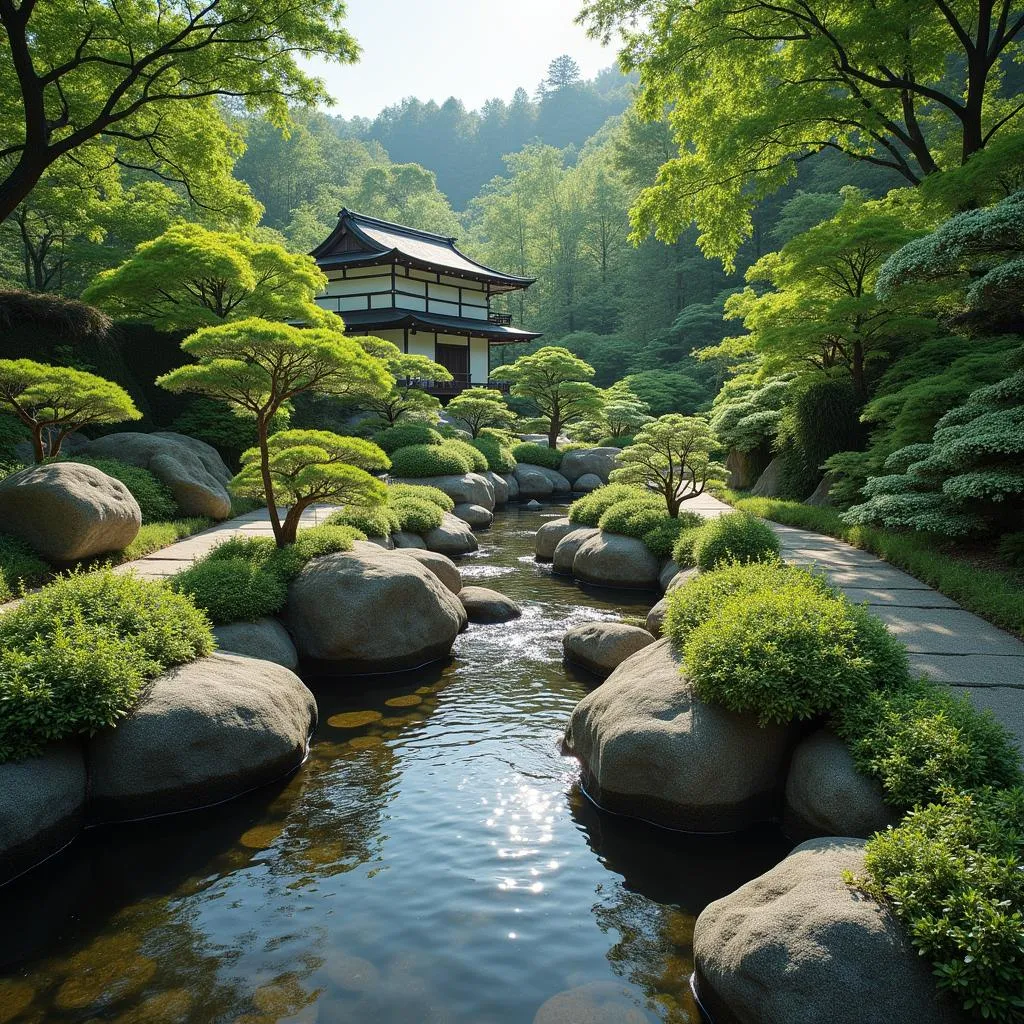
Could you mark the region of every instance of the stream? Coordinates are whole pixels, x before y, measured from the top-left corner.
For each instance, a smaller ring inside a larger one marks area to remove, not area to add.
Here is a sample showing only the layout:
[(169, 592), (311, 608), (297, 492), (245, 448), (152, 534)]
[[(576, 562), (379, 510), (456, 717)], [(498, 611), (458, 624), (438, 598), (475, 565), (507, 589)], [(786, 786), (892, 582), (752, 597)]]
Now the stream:
[(525, 615), (508, 625), (474, 625), (458, 639), (451, 664), (377, 679), (314, 682), (321, 717), (307, 763), (289, 779), (217, 808), (148, 822), (93, 829), (47, 864), (0, 891), (0, 1022), (115, 1022), (119, 1024), (272, 1024), (277, 1021), (391, 1024), (695, 1024), (701, 1019), (688, 989), (693, 921), (704, 906), (779, 861), (789, 847), (773, 829), (723, 838), (676, 834), (599, 811), (580, 793), (576, 763), (559, 751), (570, 710), (594, 683), (562, 664), (561, 639), (567, 629), (587, 620), (645, 613), (658, 595), (584, 590), (533, 560), (533, 533), (556, 509), (533, 513), (512, 505), (480, 536), (481, 550), (460, 564), (465, 583), (493, 587), (521, 602)]

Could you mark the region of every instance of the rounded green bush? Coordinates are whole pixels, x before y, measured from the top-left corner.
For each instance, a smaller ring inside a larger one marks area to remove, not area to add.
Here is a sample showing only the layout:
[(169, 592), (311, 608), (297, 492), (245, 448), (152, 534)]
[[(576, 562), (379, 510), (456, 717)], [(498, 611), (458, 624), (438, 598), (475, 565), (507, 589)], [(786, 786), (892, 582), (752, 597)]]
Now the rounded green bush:
[(778, 555), (780, 548), (778, 537), (769, 525), (751, 514), (743, 512), (732, 512), (709, 521), (703, 528), (694, 551), (696, 565), (703, 570), (709, 570), (724, 562), (734, 561), (745, 562), (762, 560)]
[(454, 500), (441, 489), (427, 485), (403, 484), (390, 484), (388, 491), (388, 500), (390, 505), (400, 498), (415, 498), (435, 504), (445, 512), (452, 512), (455, 506)]
[(222, 557), (198, 562), (175, 577), (173, 583), (175, 590), (190, 597), (197, 606), (205, 611), (216, 626), (240, 621), (253, 621), (280, 611), (286, 602), (289, 579), (279, 568), (271, 568), (272, 562), (258, 563), (243, 557)]
[(515, 457), (511, 448), (490, 437), (481, 436), (469, 442), (473, 447), (483, 454), (487, 462), (487, 469), (500, 474), (504, 474), (513, 472), (517, 464)]
[(823, 578), (803, 569), (789, 566), (777, 560), (744, 564), (736, 563), (724, 566), (710, 572), (703, 572), (682, 586), (671, 591), (666, 596), (668, 606), (664, 624), (664, 635), (670, 638), (677, 650), (682, 651), (692, 631), (713, 616), (717, 609), (733, 597), (753, 594), (759, 591), (802, 588), (817, 596), (834, 597), (836, 593)]
[(608, 508), (599, 519), (598, 526), (601, 530), (640, 539), (648, 532), (656, 528), (669, 518), (664, 502), (656, 498), (638, 497), (618, 502)]
[(358, 529), (348, 525), (326, 524), (300, 530), (295, 543), (286, 549), (276, 549), (271, 558), (271, 566), (275, 563), (279, 565), (288, 564), (288, 568), (284, 570), (289, 582), (306, 563), (314, 558), (351, 550), (354, 542), (358, 540), (363, 541), (367, 539), (366, 535)]
[(368, 537), (387, 537), (399, 528), (397, 516), (389, 505), (367, 506), (350, 505), (331, 515), (326, 522), (331, 525), (346, 526), (353, 527)]
[(691, 631), (682, 648), (687, 672), (699, 697), (735, 712), (754, 715), (761, 725), (813, 718), (863, 698), (868, 689), (868, 659), (858, 645), (858, 624), (846, 600), (825, 596), (805, 586), (791, 586), (731, 596), (711, 616)]
[(391, 472), (393, 476), (412, 478), (452, 475), (461, 475), (473, 470), (476, 461), (469, 458), (464, 452), (453, 446), (453, 442), (447, 441), (434, 445), (419, 444), (400, 448), (391, 453), (392, 467)]
[(540, 466), (552, 469), (556, 469), (560, 466), (563, 455), (562, 451), (532, 442), (521, 442), (513, 446), (512, 453), (518, 463), (522, 463)]
[(458, 451), (471, 461), (471, 472), (485, 473), (489, 467), (486, 455), (469, 441), (458, 438), (451, 438), (444, 441), (444, 445), (452, 450)]
[(706, 524), (702, 523), (701, 525), (692, 526), (682, 529), (676, 537), (672, 550), (672, 558), (681, 569), (696, 567), (696, 548)]
[(410, 423), (388, 427), (373, 434), (372, 440), (389, 455), (401, 448), (416, 445), (439, 445), (443, 439), (439, 432), (425, 424), (419, 423)]
[(703, 523), (703, 518), (695, 513), (682, 511), (677, 518), (667, 517), (642, 535), (642, 539), (650, 551), (658, 558), (667, 559), (671, 557), (679, 538), (682, 533), (695, 528), (695, 524)]
[(630, 435), (624, 435), (616, 437), (611, 436), (603, 437), (597, 442), (597, 447), (613, 447), (623, 449), (629, 447), (634, 441), (634, 437)]
[(444, 515), (444, 510), (434, 502), (415, 497), (399, 497), (392, 501), (391, 506), (398, 519), (400, 530), (408, 532), (422, 534), (440, 526)]
[(134, 496), (140, 507), (143, 523), (147, 523), (171, 520), (181, 516), (180, 510), (170, 490), (149, 470), (114, 459), (98, 458), (94, 459), (82, 457), (72, 461), (92, 466), (123, 483)]
[(967, 696), (954, 696), (952, 692), (925, 679), (887, 690), (873, 690), (862, 699), (839, 708), (832, 723), (837, 733), (847, 742), (859, 770), (880, 780), (887, 802), (903, 810), (939, 801), (950, 788), (959, 791), (977, 790), (985, 786), (1007, 787), (1020, 784), (1019, 756), (1007, 732), (990, 713), (977, 711)]
[(648, 498), (648, 493), (639, 487), (626, 484), (607, 484), (575, 500), (570, 506), (567, 514), (570, 521), (581, 526), (597, 527), (602, 515), (615, 504), (623, 501)]
[(19, 607), (0, 617), (0, 762), (21, 759), (38, 753), (45, 743), (113, 725), (132, 708), (143, 685), (166, 669), (212, 653), (213, 641), (209, 620), (191, 601), (164, 585), (107, 570), (65, 576), (26, 598)]

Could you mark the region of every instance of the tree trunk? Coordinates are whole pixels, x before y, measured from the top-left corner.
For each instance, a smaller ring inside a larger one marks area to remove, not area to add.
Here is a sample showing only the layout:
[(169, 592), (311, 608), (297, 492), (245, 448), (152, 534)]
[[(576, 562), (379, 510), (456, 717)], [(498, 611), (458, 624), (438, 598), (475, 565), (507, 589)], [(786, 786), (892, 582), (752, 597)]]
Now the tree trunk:
[(854, 340), (852, 348), (850, 369), (855, 393), (860, 403), (865, 403), (868, 397), (865, 376), (864, 355), (862, 343)]
[(296, 502), (288, 511), (281, 529), (281, 538), (278, 546), (287, 546), (295, 543), (301, 516), (308, 506), (309, 502)]
[(548, 444), (551, 449), (557, 450), (557, 441), (561, 426), (560, 421), (556, 418), (552, 417), (548, 433)]
[(46, 454), (42, 438), (43, 425), (34, 425), (32, 428), (32, 440), (35, 462), (40, 465), (45, 459)]
[(268, 443), (267, 420), (266, 415), (262, 414), (257, 419), (258, 441), (258, 446), (260, 450), (261, 472), (268, 512), (276, 543), (278, 547), (284, 547), (288, 542), (284, 540), (283, 530), (274, 496), (272, 476), (270, 472)]

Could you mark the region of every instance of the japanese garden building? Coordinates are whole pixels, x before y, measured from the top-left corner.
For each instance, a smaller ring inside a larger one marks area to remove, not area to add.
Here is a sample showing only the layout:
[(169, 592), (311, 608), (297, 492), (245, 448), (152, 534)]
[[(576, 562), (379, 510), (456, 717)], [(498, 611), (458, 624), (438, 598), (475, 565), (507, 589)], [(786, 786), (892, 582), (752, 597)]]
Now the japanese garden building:
[(453, 382), (423, 381), (423, 388), (439, 396), (454, 395), (468, 386), (488, 385), (491, 345), (528, 342), (540, 335), (512, 327), (510, 315), (491, 312), (491, 298), (496, 295), (529, 287), (534, 280), (502, 273), (474, 261), (456, 248), (454, 239), (342, 210), (335, 230), (311, 254), (328, 279), (326, 291), (315, 299), (321, 307), (343, 316), (349, 336), (373, 335), (391, 341), (404, 351), (429, 357), (452, 373)]

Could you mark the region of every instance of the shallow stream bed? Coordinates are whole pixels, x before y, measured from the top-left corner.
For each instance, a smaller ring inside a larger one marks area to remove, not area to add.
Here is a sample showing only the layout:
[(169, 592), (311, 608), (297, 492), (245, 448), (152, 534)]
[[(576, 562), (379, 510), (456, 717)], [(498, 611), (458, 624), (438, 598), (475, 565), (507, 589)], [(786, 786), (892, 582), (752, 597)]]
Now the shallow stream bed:
[(330, 1024), (620, 1024), (699, 1021), (688, 987), (693, 920), (702, 907), (777, 862), (789, 847), (772, 830), (728, 838), (682, 836), (597, 811), (578, 790), (576, 763), (560, 754), (560, 738), (571, 709), (592, 683), (565, 670), (560, 641), (567, 628), (590, 619), (645, 612), (657, 596), (585, 591), (533, 561), (533, 534), (548, 514), (510, 508), (481, 536), (481, 552), (461, 563), (465, 582), (498, 588), (524, 605), (524, 618), (506, 625), (473, 626), (458, 639), (452, 664), (383, 680), (312, 681), (322, 716), (307, 763), (279, 785), (207, 811), (136, 824), (90, 830), (62, 855), (0, 892), (0, 1022), (117, 1022), (121, 1024), (272, 1024), (279, 1021)]

